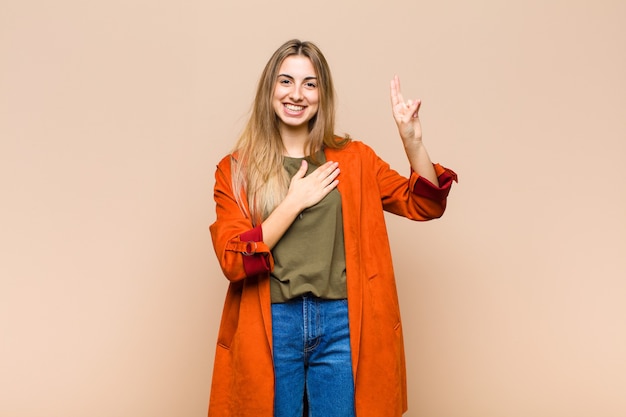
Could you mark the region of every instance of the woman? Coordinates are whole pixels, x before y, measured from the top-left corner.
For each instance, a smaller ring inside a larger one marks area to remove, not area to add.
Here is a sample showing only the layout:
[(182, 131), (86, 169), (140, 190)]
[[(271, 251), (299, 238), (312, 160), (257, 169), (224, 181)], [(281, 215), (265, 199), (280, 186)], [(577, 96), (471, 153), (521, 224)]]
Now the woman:
[(291, 40), (282, 45), (271, 57), (262, 73), (250, 119), (234, 150), (218, 164), (214, 194), (217, 217), (210, 229), (216, 253), (224, 274), (230, 282), (219, 331), (208, 416), (262, 417), (266, 416), (357, 417), (399, 416), (407, 410), (405, 369), (401, 322), (383, 210), (415, 220), (428, 220), (442, 216), (451, 184), (457, 178), (453, 171), (432, 163), (422, 141), (419, 117), (420, 101), (403, 101), (397, 76), (391, 82), (392, 111), (412, 170), (409, 179), (398, 174), (363, 143), (334, 135), (334, 91), (328, 63), (313, 43)]

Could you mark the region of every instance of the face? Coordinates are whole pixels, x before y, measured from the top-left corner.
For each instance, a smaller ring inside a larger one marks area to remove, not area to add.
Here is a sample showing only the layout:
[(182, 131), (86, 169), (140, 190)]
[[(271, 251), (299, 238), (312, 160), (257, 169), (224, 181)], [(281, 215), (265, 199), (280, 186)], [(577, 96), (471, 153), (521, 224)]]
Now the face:
[(279, 69), (272, 101), (273, 108), (280, 121), (281, 128), (295, 129), (308, 127), (308, 122), (317, 114), (319, 103), (318, 79), (310, 59), (304, 56), (293, 55), (286, 58), (282, 63)]

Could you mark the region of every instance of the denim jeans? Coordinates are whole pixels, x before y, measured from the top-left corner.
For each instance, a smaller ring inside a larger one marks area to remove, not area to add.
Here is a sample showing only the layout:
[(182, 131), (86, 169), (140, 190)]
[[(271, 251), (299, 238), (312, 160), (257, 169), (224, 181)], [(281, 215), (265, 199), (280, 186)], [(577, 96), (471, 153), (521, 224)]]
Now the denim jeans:
[(275, 375), (275, 392), (274, 417), (354, 417), (354, 386), (351, 361), (347, 300), (325, 300), (309, 296), (298, 298), (285, 303), (272, 304), (273, 351)]

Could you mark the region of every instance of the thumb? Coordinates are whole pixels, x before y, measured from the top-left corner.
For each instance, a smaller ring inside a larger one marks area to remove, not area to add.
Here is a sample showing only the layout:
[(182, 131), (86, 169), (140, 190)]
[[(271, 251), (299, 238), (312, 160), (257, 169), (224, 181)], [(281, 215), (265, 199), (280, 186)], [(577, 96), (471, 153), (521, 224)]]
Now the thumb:
[(308, 165), (306, 161), (303, 158), (301, 166), (298, 171), (294, 174), (294, 178), (303, 178), (305, 175), (307, 171)]
[(417, 118), (418, 117), (418, 113), (421, 106), (421, 100), (417, 99), (419, 100), (409, 100), (408, 105), (411, 112), (413, 118)]

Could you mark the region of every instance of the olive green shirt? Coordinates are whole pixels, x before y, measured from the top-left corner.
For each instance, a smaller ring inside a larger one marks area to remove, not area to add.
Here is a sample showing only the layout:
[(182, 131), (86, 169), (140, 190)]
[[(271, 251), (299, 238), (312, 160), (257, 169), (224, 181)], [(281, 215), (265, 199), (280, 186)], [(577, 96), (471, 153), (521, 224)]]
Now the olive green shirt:
[[(304, 210), (299, 215), (272, 250), (274, 261), (274, 268), (271, 274), (271, 303), (280, 303), (307, 294), (326, 299), (345, 299), (347, 295), (343, 226), (340, 194), (336, 187), (317, 204)], [(304, 158), (284, 157), (284, 166), (291, 178), (298, 171)], [(319, 167), (307, 159), (308, 165), (307, 175)], [(326, 162), (323, 151), (316, 155), (320, 164)]]

